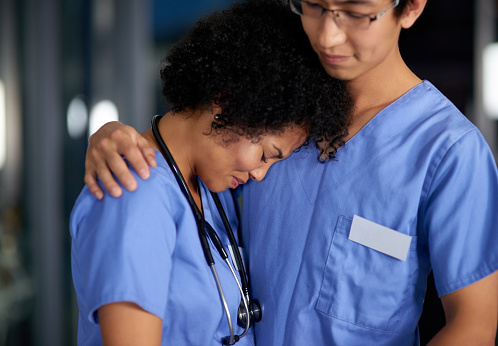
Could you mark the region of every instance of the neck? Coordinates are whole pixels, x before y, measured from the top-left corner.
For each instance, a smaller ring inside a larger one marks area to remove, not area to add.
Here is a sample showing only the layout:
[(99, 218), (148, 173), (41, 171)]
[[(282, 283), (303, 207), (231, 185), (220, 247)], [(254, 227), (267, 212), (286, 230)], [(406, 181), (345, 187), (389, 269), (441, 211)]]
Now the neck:
[(395, 52), (386, 58), (383, 62), (373, 69), (354, 79), (347, 82), (347, 87), (354, 101), (355, 105), (349, 130), (348, 139), (357, 133), (374, 117), (383, 109), (415, 86), (422, 82), (408, 67), (403, 60), (397, 47)]
[[(174, 114), (168, 113), (158, 122), (158, 130), (163, 140), (167, 146), (177, 165), (184, 179), (200, 210), (200, 196), (197, 176), (195, 173), (195, 167), (193, 162), (194, 142), (192, 139), (192, 135), (195, 124), (195, 115), (187, 114)], [(159, 145), (156, 141), (151, 129), (149, 129), (142, 134), (147, 140), (151, 146), (161, 152)]]

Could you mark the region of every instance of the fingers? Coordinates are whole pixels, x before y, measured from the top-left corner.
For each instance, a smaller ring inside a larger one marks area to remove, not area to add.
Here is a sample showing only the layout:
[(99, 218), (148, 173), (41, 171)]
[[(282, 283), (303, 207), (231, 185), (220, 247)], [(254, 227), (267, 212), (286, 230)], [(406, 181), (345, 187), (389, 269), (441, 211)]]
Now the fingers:
[[(126, 178), (126, 171), (128, 171), (128, 179), (135, 180), (128, 169), (124, 160), (117, 152), (112, 143), (107, 138), (98, 143), (90, 145), (87, 151), (85, 165), (85, 172), (84, 181), (93, 195), (99, 199), (104, 198), (104, 192), (97, 182), (97, 177), (98, 177), (107, 191), (114, 197), (119, 197), (122, 193), (122, 189), (114, 177), (111, 171), (116, 171), (121, 172), (121, 176)], [(128, 185), (133, 187), (133, 181), (130, 185), (128, 181)], [(123, 169), (125, 172), (123, 175)]]
[[(146, 179), (150, 176), (150, 172), (149, 167), (156, 167), (155, 156), (154, 151), (147, 140), (143, 137), (137, 134), (136, 139), (136, 143), (130, 144), (123, 148), (123, 153), (126, 157), (128, 161), (142, 179)], [(113, 170), (113, 172), (118, 173)], [(118, 176), (120, 180), (122, 179)]]
[[(116, 197), (120, 197), (122, 194), (122, 190), (120, 186), (113, 177), (110, 171), (108, 170), (103, 170), (98, 173), (99, 178), (103, 184), (105, 189), (108, 191), (111, 196)], [(90, 191), (96, 198), (101, 199), (104, 197), (104, 191), (100, 187), (100, 186), (97, 182), (96, 177), (88, 173), (85, 173), (84, 180), (85, 183), (88, 187)]]
[(155, 153), (153, 149), (151, 148), (147, 148), (149, 149), (144, 149), (144, 155), (146, 159), (149, 166), (153, 168), (154, 168), (157, 166), (157, 162), (155, 160)]
[(154, 168), (158, 165), (157, 164), (155, 160), (155, 152), (148, 142), (144, 137), (140, 136), (138, 139), (138, 145), (141, 150), (144, 157), (146, 161), (148, 166)]
[(122, 193), (122, 189), (118, 183), (118, 180), (128, 191), (134, 191), (137, 187), (137, 182), (134, 177), (122, 156), (125, 156), (128, 161), (142, 179), (147, 179), (150, 175), (149, 167), (156, 167), (154, 151), (146, 139), (139, 134), (134, 128), (117, 122), (110, 122), (103, 126), (89, 138), (89, 146), (87, 152), (85, 164), (85, 182), (92, 193), (98, 198), (103, 198), (104, 192), (97, 182), (97, 176), (101, 181), (105, 189), (113, 196), (118, 198)]
[(95, 176), (96, 171), (89, 171), (87, 168), (85, 171), (84, 180), (85, 184), (86, 184), (90, 191), (97, 199), (101, 200), (104, 196), (104, 191), (102, 190), (97, 182), (96, 175)]
[(110, 139), (103, 139), (95, 145), (95, 148), (89, 148), (88, 153), (93, 156), (96, 163), (96, 173), (107, 191), (114, 197), (119, 197), (122, 193), (121, 188), (117, 181), (120, 181), (125, 188), (129, 191), (134, 191), (137, 187), (137, 183), (128, 166), (121, 155), (126, 156), (128, 160), (136, 156), (140, 152), (137, 147), (128, 137), (122, 138), (118, 138), (113, 134)]
[(104, 194), (96, 180), (97, 176), (100, 179), (104, 187), (113, 197), (120, 197), (123, 191), (115, 179), (112, 172), (114, 172), (121, 182), (132, 189), (136, 188), (136, 183), (134, 179), (119, 152), (119, 143), (127, 138), (132, 142), (126, 132), (122, 128), (126, 126), (118, 122), (112, 122), (103, 126), (89, 138), (89, 145), (86, 156), (85, 165), (85, 173), (84, 180), (92, 194), (101, 199)]

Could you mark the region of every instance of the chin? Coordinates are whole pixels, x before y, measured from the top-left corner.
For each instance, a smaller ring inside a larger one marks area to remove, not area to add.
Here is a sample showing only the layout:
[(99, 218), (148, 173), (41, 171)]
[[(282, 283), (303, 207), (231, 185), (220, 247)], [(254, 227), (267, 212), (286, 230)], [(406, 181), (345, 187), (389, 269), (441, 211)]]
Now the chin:
[(346, 81), (354, 79), (351, 75), (346, 72), (338, 69), (334, 69), (324, 66), (326, 73), (331, 77), (339, 80)]
[(215, 193), (220, 193), (228, 189), (230, 187), (212, 186), (207, 186), (209, 190)]
[(321, 61), (322, 66), (328, 75), (332, 77), (333, 78), (344, 81), (348, 81), (353, 79), (356, 77), (355, 72), (348, 69), (340, 68), (336, 68), (332, 67)]

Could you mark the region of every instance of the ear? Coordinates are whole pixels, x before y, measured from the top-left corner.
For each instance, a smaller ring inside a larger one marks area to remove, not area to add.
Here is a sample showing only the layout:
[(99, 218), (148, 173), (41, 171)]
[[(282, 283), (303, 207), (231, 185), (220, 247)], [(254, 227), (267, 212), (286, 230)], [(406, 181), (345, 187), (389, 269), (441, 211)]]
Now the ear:
[(224, 118), (222, 116), (223, 112), (222, 114), (223, 109), (222, 108), (218, 103), (214, 102), (213, 101), (210, 107), (209, 107), (210, 125), (212, 127), (217, 128), (225, 126), (226, 122)]
[(408, 3), (400, 19), (401, 27), (407, 29), (411, 27), (419, 17), (422, 13), (428, 0), (408, 0)]
[(222, 114), (222, 107), (218, 104), (216, 102), (212, 102), (212, 103), (209, 109), (213, 117), (217, 115)]

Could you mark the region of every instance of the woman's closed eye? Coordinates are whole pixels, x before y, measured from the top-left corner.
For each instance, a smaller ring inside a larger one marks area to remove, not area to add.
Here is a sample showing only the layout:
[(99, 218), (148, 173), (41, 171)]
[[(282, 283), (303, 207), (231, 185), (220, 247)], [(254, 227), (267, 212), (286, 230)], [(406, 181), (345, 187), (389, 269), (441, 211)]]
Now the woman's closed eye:
[(264, 151), (261, 159), (264, 163), (266, 163), (271, 159), (275, 159), (279, 160), (284, 158), (283, 155), (282, 150), (279, 148), (275, 146), (274, 147), (276, 151), (275, 153), (268, 153)]
[(266, 154), (263, 152), (261, 159), (261, 161), (264, 161), (262, 162), (267, 163), (268, 160)]

